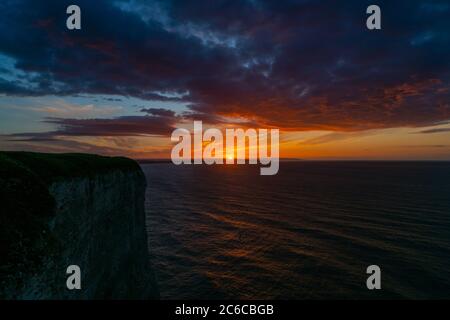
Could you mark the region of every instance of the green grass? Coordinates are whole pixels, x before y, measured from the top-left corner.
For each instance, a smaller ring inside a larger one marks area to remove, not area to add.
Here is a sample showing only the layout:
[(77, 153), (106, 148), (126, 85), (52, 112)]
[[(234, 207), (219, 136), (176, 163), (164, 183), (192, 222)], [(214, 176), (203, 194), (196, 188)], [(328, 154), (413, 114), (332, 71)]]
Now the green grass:
[(18, 170), (23, 169), (35, 175), (45, 183), (47, 184), (70, 177), (77, 177), (92, 176), (116, 170), (129, 171), (140, 170), (139, 165), (133, 160), (122, 157), (108, 157), (90, 154), (73, 153), (59, 154), (53, 154), (26, 152), (0, 152), (0, 176), (13, 176), (19, 173)]

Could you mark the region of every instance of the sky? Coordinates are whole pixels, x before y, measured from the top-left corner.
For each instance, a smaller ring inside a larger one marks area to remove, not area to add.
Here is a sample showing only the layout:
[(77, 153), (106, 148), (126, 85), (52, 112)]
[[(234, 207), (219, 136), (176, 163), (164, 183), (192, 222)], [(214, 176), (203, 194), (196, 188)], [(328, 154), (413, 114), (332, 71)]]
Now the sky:
[[(84, 152), (145, 158), (168, 158), (173, 145), (169, 138), (175, 128), (188, 126), (195, 120), (202, 120), (207, 127), (280, 128), (280, 157), (309, 159), (450, 160), (450, 3), (446, 1), (316, 1), (272, 1), (260, 0), (238, 1), (207, 1), (73, 0), (37, 1), (5, 0), (0, 5), (0, 149), (46, 152)], [(366, 8), (373, 3), (379, 5), (382, 13), (382, 30), (366, 29)], [(74, 3), (81, 8), (81, 30), (68, 30), (66, 8)]]

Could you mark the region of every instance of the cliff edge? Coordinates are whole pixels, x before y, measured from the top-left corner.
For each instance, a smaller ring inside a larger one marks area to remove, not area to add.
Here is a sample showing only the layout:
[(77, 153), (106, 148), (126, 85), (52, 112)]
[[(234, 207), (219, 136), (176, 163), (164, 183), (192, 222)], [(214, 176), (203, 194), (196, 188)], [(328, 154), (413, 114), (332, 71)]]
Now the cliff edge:
[[(158, 297), (157, 285), (150, 266), (147, 244), (144, 205), (146, 180), (138, 164), (130, 159), (119, 157), (107, 157), (85, 154), (46, 154), (23, 152), (0, 152), (0, 249), (0, 298), (7, 299), (145, 299)], [(71, 265), (78, 265), (81, 271), (81, 290), (69, 290), (66, 286), (66, 268)]]

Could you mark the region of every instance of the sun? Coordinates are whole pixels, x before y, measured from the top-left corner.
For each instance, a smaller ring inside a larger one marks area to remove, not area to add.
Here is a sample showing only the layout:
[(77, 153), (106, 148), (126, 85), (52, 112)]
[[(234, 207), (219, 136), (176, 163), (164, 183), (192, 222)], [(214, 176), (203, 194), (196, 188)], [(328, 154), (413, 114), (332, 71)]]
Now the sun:
[(226, 150), (225, 155), (226, 160), (230, 161), (234, 161), (235, 157), (235, 155), (234, 150)]

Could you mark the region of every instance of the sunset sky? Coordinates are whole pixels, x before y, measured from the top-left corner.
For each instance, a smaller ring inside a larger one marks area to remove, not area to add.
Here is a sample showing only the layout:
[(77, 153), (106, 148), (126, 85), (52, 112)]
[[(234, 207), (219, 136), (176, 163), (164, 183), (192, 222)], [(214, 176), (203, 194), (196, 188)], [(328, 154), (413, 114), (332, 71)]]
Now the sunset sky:
[[(172, 147), (169, 136), (175, 128), (189, 126), (196, 119), (210, 127), (280, 128), (280, 157), (310, 159), (419, 159), (450, 160), (450, 3), (446, 1), (279, 1), (142, 1), (138, 0), (54, 1), (31, 1), (9, 0), (0, 2), (0, 149), (51, 152), (85, 152), (146, 158), (168, 158)], [(376, 3), (382, 9), (382, 30), (369, 31), (366, 27), (366, 6)], [(68, 30), (66, 8), (71, 4), (80, 5), (82, 13), (82, 30)]]

